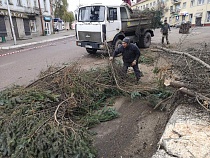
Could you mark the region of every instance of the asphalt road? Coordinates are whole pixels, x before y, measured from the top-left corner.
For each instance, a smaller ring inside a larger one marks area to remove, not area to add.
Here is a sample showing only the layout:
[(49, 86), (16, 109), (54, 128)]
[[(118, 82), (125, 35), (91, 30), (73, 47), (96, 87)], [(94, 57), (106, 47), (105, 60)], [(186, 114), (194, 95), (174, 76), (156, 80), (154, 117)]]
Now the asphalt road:
[[(75, 38), (67, 38), (67, 39), (51, 42), (53, 43), (47, 43), (37, 46), (44, 46), (40, 48), (34, 48), (34, 46), (22, 49), (5, 51), (5, 54), (6, 53), (15, 52), (14, 54), (3, 56), (0, 57), (0, 90), (2, 90), (6, 88), (7, 87), (14, 85), (26, 85), (36, 79), (40, 72), (40, 71), (45, 70), (51, 65), (60, 66), (64, 63), (68, 63), (76, 61), (80, 58), (85, 55), (87, 55), (86, 50), (83, 48), (77, 47), (75, 44)], [(1, 54), (4, 53), (4, 52), (1, 52)], [(20, 51), (22, 52), (17, 52)]]
[[(8, 50), (4, 52), (0, 51), (0, 54), (15, 52), (14, 54), (4, 56), (0, 56), (0, 90), (2, 90), (9, 86), (15, 85), (26, 85), (36, 79), (40, 72), (40, 71), (45, 70), (50, 66), (54, 65), (56, 66), (60, 66), (64, 63), (70, 63), (76, 61), (82, 57), (86, 63), (87, 66), (96, 61), (95, 56), (90, 56), (84, 48), (77, 47), (75, 44), (75, 38), (68, 38), (66, 39), (49, 43), (45, 43), (41, 45), (36, 45), (40, 48), (34, 48), (34, 46), (18, 50)], [(191, 29), (190, 34), (179, 34), (177, 29), (172, 28), (172, 30), (169, 35), (169, 40), (172, 45), (180, 45), (180, 50), (184, 50), (190, 47), (202, 48), (205, 43), (210, 47), (210, 27), (197, 27)], [(155, 37), (152, 38), (152, 44), (161, 44), (161, 38), (160, 29), (155, 29)], [(98, 64), (99, 65), (101, 64), (101, 60)], [(20, 50), (22, 52), (16, 52)]]

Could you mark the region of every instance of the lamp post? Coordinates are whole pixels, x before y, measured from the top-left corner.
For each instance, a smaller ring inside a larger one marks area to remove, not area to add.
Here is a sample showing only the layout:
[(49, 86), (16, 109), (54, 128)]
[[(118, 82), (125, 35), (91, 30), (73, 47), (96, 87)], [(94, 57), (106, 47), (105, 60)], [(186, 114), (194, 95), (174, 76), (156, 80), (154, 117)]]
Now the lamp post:
[(44, 31), (43, 22), (43, 17), (41, 7), (40, 0), (38, 0), (39, 9), (40, 13), (41, 26), (42, 30), (42, 35), (44, 35)]
[(12, 33), (13, 35), (14, 45), (16, 45), (16, 36), (14, 30), (14, 26), (12, 20), (10, 9), (9, 3), (8, 0), (6, 1), (7, 3), (8, 11), (10, 22)]

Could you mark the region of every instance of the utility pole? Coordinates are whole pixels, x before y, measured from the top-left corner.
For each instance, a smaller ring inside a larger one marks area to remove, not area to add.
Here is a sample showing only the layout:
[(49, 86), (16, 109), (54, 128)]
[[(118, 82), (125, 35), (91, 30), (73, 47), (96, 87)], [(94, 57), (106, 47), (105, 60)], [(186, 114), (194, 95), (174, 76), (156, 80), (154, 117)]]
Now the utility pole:
[(52, 19), (52, 30), (53, 28), (52, 32), (54, 33), (54, 7), (53, 9), (55, 1), (54, 0), (50, 0), (51, 13)]
[(12, 33), (13, 35), (14, 45), (16, 45), (16, 36), (14, 30), (14, 26), (12, 20), (10, 9), (9, 3), (8, 0), (7, 1), (8, 11), (10, 22)]
[(40, 13), (40, 17), (42, 29), (42, 35), (44, 35), (44, 31), (43, 22), (43, 18), (41, 8), (40, 0), (38, 0), (39, 9)]

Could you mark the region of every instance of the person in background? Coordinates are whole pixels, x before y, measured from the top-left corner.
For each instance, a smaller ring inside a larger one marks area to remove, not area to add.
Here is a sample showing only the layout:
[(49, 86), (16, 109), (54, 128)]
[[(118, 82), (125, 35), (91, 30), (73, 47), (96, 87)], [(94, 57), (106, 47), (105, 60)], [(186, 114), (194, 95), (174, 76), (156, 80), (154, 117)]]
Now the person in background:
[(170, 26), (167, 22), (167, 20), (164, 20), (164, 23), (161, 28), (162, 38), (162, 44), (164, 44), (164, 38), (166, 38), (167, 45), (168, 44), (170, 44), (168, 38), (168, 31), (171, 31)]
[(118, 54), (122, 53), (123, 63), (123, 71), (125, 74), (126, 75), (128, 68), (129, 67), (133, 67), (133, 68), (136, 78), (137, 83), (140, 79), (141, 75), (141, 73), (139, 69), (138, 62), (140, 55), (140, 51), (138, 47), (134, 44), (130, 43), (130, 39), (127, 37), (125, 37), (122, 42), (122, 45), (121, 45), (117, 48), (115, 50), (112, 57), (110, 57), (110, 61), (112, 61)]

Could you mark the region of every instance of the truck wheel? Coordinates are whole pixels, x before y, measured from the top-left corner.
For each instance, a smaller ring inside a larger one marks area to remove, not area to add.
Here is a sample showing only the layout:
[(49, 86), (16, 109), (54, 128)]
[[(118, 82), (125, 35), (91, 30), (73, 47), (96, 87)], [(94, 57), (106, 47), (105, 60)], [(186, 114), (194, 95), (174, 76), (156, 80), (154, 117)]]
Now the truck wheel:
[(148, 32), (146, 32), (143, 37), (141, 37), (139, 42), (138, 43), (138, 47), (143, 48), (149, 48), (151, 44), (151, 34)]
[(87, 48), (86, 47), (86, 51), (90, 54), (95, 54), (97, 51), (97, 49)]
[(114, 47), (115, 45), (114, 49), (115, 47), (115, 49), (119, 47), (121, 44), (122, 46), (122, 41), (123, 40), (120, 39), (116, 40)]

